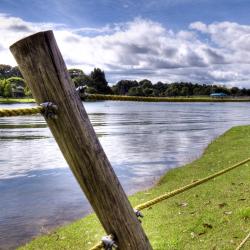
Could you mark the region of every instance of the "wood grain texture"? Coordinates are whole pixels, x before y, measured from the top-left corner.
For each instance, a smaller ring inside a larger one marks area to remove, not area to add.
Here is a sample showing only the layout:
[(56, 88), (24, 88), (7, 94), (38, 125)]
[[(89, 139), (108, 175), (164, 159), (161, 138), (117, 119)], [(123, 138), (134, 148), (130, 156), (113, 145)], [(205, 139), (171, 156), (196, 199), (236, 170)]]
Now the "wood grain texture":
[(52, 31), (45, 31), (33, 35), (19, 41), (12, 45), (10, 49), (16, 60), (20, 68), (22, 75), (30, 88), (35, 99), (38, 104), (50, 101), (58, 106), (58, 120), (46, 119), (48, 125), (73, 173), (92, 206), (108, 235), (113, 233), (120, 250), (147, 250), (152, 249), (148, 240), (140, 224), (114, 171), (101, 146), (80, 99), (71, 80), (56, 42)]

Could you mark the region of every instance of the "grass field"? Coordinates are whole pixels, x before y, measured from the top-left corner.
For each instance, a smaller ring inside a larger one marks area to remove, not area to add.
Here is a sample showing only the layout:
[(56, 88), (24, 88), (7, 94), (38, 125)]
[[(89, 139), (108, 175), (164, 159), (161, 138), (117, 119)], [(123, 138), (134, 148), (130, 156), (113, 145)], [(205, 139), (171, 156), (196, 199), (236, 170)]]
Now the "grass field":
[(0, 104), (5, 104), (20, 103), (34, 103), (35, 101), (34, 99), (28, 98), (0, 98)]
[[(234, 249), (246, 235), (250, 228), (250, 162), (232, 171), (209, 182), (170, 199), (143, 211), (144, 215), (142, 224), (149, 238), (154, 250), (165, 250), (169, 249), (188, 250), (208, 249), (213, 250), (227, 250)], [(217, 139), (208, 146), (201, 158), (185, 166), (169, 171), (166, 175), (162, 177), (158, 185), (148, 190), (136, 194), (130, 197), (133, 206), (146, 201), (166, 192), (170, 191), (232, 165), (237, 162), (250, 157), (250, 126), (243, 126), (233, 128)], [(83, 250), (88, 249), (96, 243), (105, 234), (95, 215), (92, 214), (69, 225), (59, 228), (50, 234), (39, 237), (20, 249), (24, 250), (33, 249), (55, 250), (68, 249), (79, 249)], [(243, 249), (250, 249), (250, 242), (248, 242)]]

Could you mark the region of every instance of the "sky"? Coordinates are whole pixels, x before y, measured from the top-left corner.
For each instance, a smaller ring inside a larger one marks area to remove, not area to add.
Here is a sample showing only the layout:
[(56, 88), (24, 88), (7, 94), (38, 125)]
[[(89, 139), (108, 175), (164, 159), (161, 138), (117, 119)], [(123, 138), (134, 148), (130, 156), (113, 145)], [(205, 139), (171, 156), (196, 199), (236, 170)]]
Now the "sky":
[(47, 30), (53, 30), (60, 49), (68, 68), (80, 68), (87, 74), (95, 67), (99, 67), (104, 70), (108, 81), (112, 84), (122, 79), (134, 79), (139, 80), (147, 78), (154, 82), (160, 81), (164, 82), (189, 81), (197, 83), (218, 84), (227, 86), (250, 87), (250, 0), (136, 0), (18, 0), (0, 0), (0, 64), (17, 65), (9, 50), (9, 46), (20, 39), (36, 32)]

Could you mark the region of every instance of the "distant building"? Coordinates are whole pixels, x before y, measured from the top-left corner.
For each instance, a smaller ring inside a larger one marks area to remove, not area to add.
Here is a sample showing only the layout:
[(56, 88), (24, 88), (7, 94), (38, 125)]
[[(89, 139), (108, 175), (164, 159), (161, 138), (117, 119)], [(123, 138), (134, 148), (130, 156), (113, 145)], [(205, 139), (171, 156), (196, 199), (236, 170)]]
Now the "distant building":
[(216, 97), (221, 98), (229, 96), (228, 95), (224, 93), (220, 92), (222, 93), (214, 93), (210, 94), (210, 97), (213, 97), (218, 98)]

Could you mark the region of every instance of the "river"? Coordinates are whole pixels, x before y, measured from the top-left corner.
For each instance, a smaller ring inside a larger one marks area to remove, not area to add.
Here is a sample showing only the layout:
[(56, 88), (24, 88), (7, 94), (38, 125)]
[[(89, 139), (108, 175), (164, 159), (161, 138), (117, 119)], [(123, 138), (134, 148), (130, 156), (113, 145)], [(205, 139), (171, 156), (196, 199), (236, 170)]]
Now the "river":
[[(191, 161), (200, 156), (205, 147), (215, 138), (233, 126), (250, 124), (250, 103), (150, 103), (102, 101), (100, 102), (88, 102), (84, 104), (99, 139), (127, 194), (131, 194), (137, 191), (152, 186), (162, 174), (171, 169)], [(56, 226), (65, 224), (82, 217), (89, 213), (91, 209), (68, 167), (42, 116), (37, 114), (32, 116), (20, 117), (0, 118), (0, 192), (1, 196), (0, 205), (0, 249), (11, 249), (30, 240), (34, 236), (47, 232)], [(12, 108), (32, 106), (34, 104), (14, 104), (10, 105), (0, 105), (0, 108)]]

